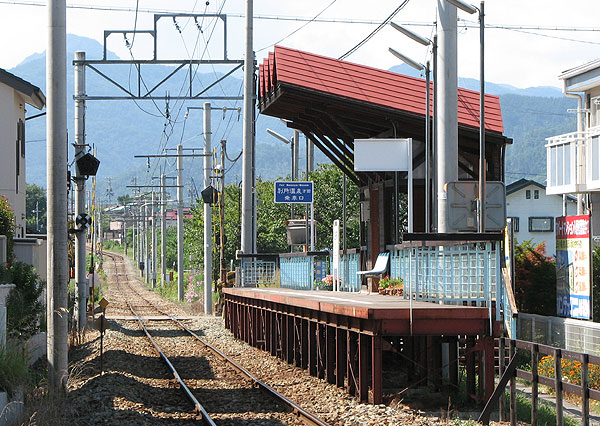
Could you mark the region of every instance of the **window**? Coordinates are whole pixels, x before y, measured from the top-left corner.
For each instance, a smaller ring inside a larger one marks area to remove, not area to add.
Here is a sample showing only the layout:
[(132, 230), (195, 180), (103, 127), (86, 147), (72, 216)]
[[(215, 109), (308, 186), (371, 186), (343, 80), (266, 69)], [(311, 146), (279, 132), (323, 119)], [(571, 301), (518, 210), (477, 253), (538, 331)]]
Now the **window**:
[(529, 232), (554, 232), (554, 225), (553, 227), (554, 222), (553, 217), (529, 217)]
[(534, 190), (534, 199), (539, 199), (539, 190)]
[(513, 232), (519, 232), (519, 217), (509, 217), (509, 219), (511, 219), (512, 224)]
[(525, 198), (527, 199), (531, 199), (531, 190), (526, 190)]

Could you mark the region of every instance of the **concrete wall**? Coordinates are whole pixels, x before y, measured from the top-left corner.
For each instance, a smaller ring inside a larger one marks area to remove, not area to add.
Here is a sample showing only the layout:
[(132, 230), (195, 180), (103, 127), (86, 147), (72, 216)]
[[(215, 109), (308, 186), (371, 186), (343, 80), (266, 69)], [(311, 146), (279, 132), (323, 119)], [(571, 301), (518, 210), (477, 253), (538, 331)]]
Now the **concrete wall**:
[(47, 243), (46, 239), (38, 238), (31, 238), (15, 239), (14, 252), (16, 260), (32, 265), (41, 279), (45, 281), (47, 276), (47, 253), (46, 251)]
[[(556, 256), (556, 250), (555, 218), (562, 216), (562, 195), (546, 195), (545, 189), (541, 188), (536, 185), (532, 184), (511, 194), (507, 195), (507, 217), (519, 217), (519, 231), (515, 233), (515, 238), (519, 243), (531, 239), (537, 244), (544, 242), (546, 243), (546, 254), (550, 256)], [(529, 217), (551, 217), (553, 223), (551, 232), (529, 231)], [(576, 215), (576, 204), (571, 201), (567, 201), (568, 206), (567, 211), (568, 215)], [(527, 200), (526, 193), (529, 189), (531, 198)], [(538, 190), (539, 198), (535, 199), (535, 191)]]
[[(21, 156), (19, 146), (19, 153), (16, 152), (17, 130), (18, 119), (25, 120), (25, 103), (17, 91), (4, 84), (0, 83), (0, 153), (0, 194), (7, 196), (15, 215), (17, 230), (15, 234), (16, 237), (25, 237), (25, 158)], [(17, 157), (19, 162), (18, 189), (17, 186)]]

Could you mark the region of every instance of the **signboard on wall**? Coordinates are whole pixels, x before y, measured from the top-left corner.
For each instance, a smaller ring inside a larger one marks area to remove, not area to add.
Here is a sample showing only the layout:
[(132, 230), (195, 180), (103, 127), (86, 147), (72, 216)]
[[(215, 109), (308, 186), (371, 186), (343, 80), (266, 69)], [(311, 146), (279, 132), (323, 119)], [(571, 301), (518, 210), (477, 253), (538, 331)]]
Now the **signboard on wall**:
[(583, 319), (591, 319), (591, 269), (590, 220), (590, 215), (577, 215), (577, 216), (556, 217), (556, 271), (557, 293), (557, 312), (559, 316)]

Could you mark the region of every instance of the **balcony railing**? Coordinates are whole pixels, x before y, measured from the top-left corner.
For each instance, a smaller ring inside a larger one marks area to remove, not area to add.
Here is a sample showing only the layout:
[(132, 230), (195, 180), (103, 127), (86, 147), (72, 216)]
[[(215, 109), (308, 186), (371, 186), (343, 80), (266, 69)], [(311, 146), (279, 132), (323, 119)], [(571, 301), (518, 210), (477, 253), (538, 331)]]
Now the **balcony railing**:
[(547, 159), (547, 184), (546, 193), (551, 194), (560, 194), (586, 192), (600, 189), (600, 125), (581, 132), (573, 132), (552, 137), (546, 139)]

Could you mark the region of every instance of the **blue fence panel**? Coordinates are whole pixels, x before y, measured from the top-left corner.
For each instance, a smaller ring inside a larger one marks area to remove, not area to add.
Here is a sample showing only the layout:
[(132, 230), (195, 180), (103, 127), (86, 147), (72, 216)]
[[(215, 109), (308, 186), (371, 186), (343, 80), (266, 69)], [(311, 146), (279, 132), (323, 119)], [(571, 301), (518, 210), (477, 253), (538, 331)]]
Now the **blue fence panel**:
[(359, 292), (361, 287), (360, 277), (356, 274), (359, 270), (360, 264), (360, 254), (357, 253), (353, 254), (345, 254), (340, 257), (340, 271), (341, 283), (339, 287), (339, 291)]
[[(453, 245), (409, 247), (392, 250), (391, 255), (391, 278), (402, 278), (404, 282), (404, 298), (411, 297), (415, 300), (452, 304), (474, 303), (479, 306), (489, 307), (491, 313), (491, 301), (502, 299), (500, 286), (501, 282), (500, 259), (500, 249), (499, 244), (490, 242), (479, 242)], [(499, 320), (499, 309), (497, 315)]]
[(312, 279), (313, 273), (313, 256), (300, 256), (296, 257), (280, 257), (280, 277), (281, 287), (306, 290), (311, 290), (313, 287)]

